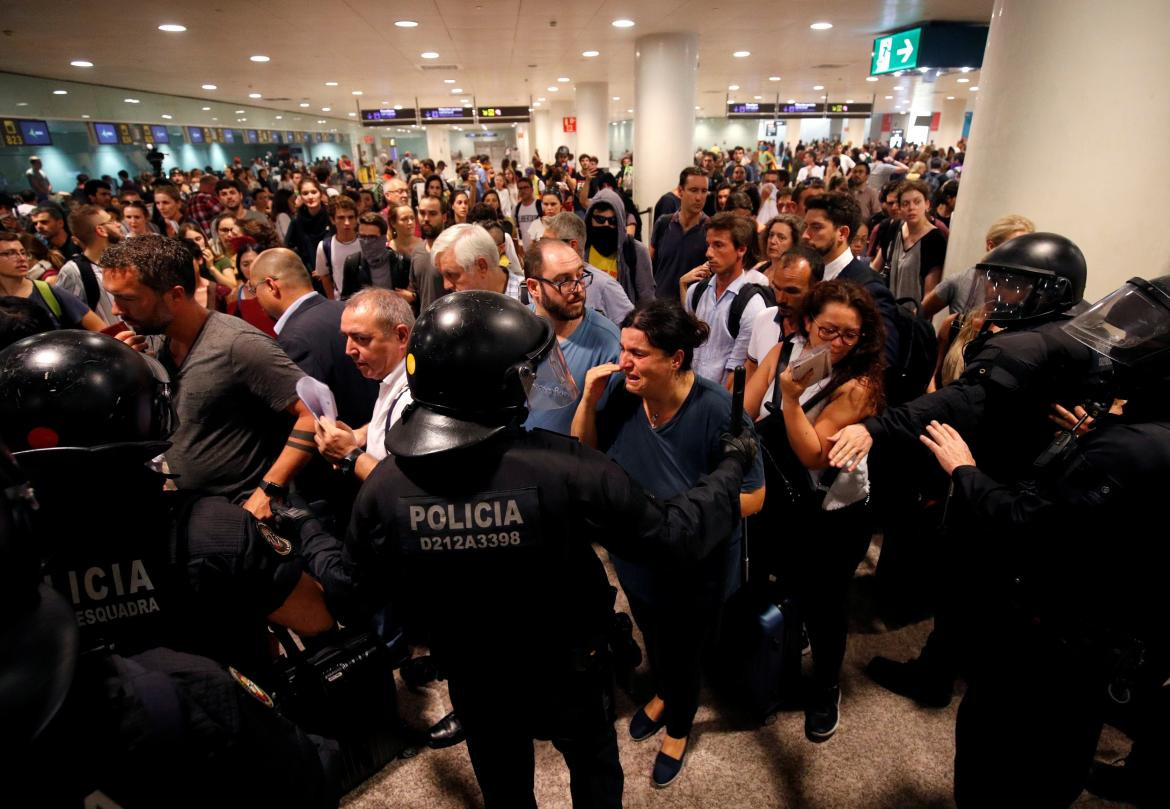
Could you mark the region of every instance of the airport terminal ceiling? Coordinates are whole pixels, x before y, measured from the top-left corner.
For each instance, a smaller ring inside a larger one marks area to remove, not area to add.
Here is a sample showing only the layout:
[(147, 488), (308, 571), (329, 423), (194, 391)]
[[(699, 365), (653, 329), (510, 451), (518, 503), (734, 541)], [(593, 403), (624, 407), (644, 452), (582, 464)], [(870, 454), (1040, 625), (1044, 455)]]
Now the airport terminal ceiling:
[[(737, 0), (542, 3), (525, 0), (433, 0), (429, 2), (266, 0), (233, 4), (184, 0), (166, 3), (125, 2), (115, 7), (56, 1), (8, 0), (4, 10), (0, 71), (296, 113), (323, 113), (339, 119), (358, 109), (400, 104), (405, 106), (520, 105), (573, 101), (575, 82), (607, 81), (613, 121), (632, 117), (635, 40), (647, 34), (689, 30), (701, 34), (695, 116), (723, 116), (726, 102), (854, 100), (893, 110), (899, 79), (890, 75), (869, 82), (869, 56), (874, 36), (929, 20), (987, 23), (992, 0), (801, 2), (767, 4)], [(937, 77), (935, 93), (956, 94), (971, 87), (957, 71)], [(0, 92), (0, 107), (9, 115), (14, 100)], [(159, 26), (182, 26), (184, 31), (163, 31)]]

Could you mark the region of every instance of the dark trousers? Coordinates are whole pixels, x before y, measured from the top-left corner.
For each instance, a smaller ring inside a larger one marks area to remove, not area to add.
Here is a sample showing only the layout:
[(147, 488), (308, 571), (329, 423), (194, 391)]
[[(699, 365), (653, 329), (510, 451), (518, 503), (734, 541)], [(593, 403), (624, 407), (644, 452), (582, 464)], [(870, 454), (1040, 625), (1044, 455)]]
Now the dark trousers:
[(792, 532), (781, 540), (784, 558), (780, 570), (782, 589), (794, 599), (797, 613), (807, 628), (813, 663), (813, 683), (816, 688), (827, 689), (838, 684), (845, 653), (848, 627), (848, 593), (855, 571), (867, 552), (872, 534), (872, 525), (867, 503), (860, 502), (835, 511), (818, 511), (803, 521), (801, 530)]
[(956, 728), (955, 797), (959, 809), (1003, 808), (1008, 809), (1055, 809), (1069, 806), (1082, 791), (1101, 731), (1107, 680), (1098, 661), (1057, 642), (1022, 617), (1007, 623), (990, 617), (977, 638), (967, 638), (978, 657), (967, 669), (968, 688), (959, 708)]
[(627, 592), (627, 597), (635, 620), (643, 635), (655, 691), (665, 704), (663, 719), (668, 734), (676, 739), (689, 736), (698, 707), (701, 684), (702, 662), (706, 652), (716, 637), (722, 611), (722, 596), (707, 587), (690, 593), (685, 597), (671, 598), (660, 604), (647, 602)]
[(480, 672), (452, 672), (449, 681), (452, 703), (466, 731), (469, 756), (483, 795), (485, 809), (537, 809), (533, 792), (534, 764), (533, 739), (549, 739), (564, 757), (570, 773), (570, 786), (573, 809), (621, 809), (624, 780), (613, 723), (611, 676), (607, 666), (603, 671), (579, 672), (530, 672), (521, 684), (482, 676)]

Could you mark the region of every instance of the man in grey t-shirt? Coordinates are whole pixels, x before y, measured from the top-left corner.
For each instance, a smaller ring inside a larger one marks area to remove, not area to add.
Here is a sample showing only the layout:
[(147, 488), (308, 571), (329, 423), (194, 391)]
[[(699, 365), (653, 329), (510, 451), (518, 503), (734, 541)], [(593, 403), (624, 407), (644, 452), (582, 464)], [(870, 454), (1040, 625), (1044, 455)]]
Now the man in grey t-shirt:
[(271, 339), (241, 319), (207, 311), (193, 299), (195, 280), (189, 255), (177, 241), (149, 233), (112, 246), (102, 258), (104, 286), (114, 300), (113, 311), (132, 329), (115, 336), (140, 351), (146, 347), (145, 335), (160, 334), (166, 338), (158, 357), (171, 374), (179, 424), (164, 455), (180, 489), (198, 489), (233, 499), (261, 520), (271, 517), (270, 500), (286, 498), (289, 482), (315, 454), (313, 415), (298, 398), (294, 387), (303, 374)]

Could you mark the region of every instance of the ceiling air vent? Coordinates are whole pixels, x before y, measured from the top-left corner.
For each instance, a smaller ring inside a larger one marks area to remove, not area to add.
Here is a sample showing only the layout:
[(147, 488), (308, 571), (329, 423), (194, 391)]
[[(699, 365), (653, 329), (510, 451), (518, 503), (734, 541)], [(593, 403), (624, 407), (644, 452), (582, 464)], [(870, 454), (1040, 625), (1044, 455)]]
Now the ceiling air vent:
[(839, 69), (848, 66), (844, 64), (820, 64), (812, 66), (812, 69)]
[(459, 69), (457, 65), (452, 64), (444, 65), (438, 65), (426, 64), (424, 65), (419, 65), (419, 69), (425, 72), (446, 71), (454, 71)]

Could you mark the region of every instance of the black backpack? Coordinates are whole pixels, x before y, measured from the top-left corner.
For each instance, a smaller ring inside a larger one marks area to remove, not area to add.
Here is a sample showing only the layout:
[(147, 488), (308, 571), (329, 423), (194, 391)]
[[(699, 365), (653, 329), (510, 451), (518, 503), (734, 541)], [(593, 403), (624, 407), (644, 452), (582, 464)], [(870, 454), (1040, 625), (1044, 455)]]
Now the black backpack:
[(912, 298), (903, 298), (896, 301), (893, 318), (898, 337), (898, 355), (895, 364), (885, 370), (885, 391), (888, 406), (900, 405), (923, 394), (936, 369), (938, 346), (937, 336), (929, 321), (918, 316), (919, 303)]
[(101, 286), (94, 271), (92, 263), (83, 252), (77, 252), (72, 259), (78, 268), (80, 276), (84, 289), (86, 302), (91, 310), (96, 310), (101, 298)]
[[(743, 313), (751, 299), (757, 295), (763, 296), (766, 307), (771, 307), (776, 305), (774, 293), (771, 288), (749, 282), (744, 284), (742, 288), (738, 291), (731, 305), (728, 317), (727, 326), (730, 336), (734, 339), (738, 337)], [(693, 291), (692, 305), (693, 309), (697, 309), (697, 302), (704, 293), (710, 284), (712, 275), (696, 284), (687, 292), (689, 296)]]

